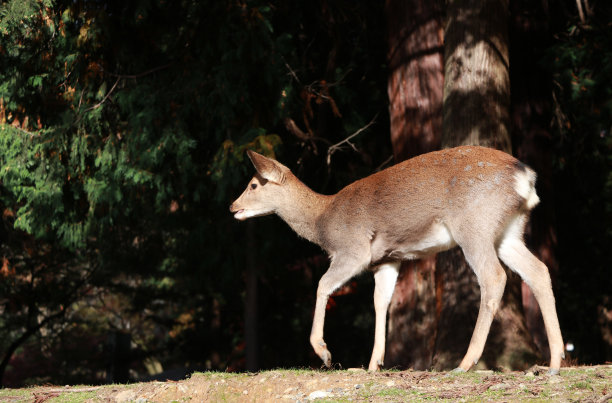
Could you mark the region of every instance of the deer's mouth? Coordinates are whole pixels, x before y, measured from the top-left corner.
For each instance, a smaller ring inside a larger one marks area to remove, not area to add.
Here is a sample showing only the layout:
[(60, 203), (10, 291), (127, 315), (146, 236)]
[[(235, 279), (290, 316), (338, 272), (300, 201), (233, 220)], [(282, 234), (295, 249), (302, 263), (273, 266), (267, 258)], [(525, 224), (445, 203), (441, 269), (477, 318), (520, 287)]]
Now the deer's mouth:
[(230, 206), (230, 212), (233, 213), (235, 218), (239, 220), (244, 220), (246, 217), (245, 213), (245, 209), (241, 208), (240, 208), (233, 203)]

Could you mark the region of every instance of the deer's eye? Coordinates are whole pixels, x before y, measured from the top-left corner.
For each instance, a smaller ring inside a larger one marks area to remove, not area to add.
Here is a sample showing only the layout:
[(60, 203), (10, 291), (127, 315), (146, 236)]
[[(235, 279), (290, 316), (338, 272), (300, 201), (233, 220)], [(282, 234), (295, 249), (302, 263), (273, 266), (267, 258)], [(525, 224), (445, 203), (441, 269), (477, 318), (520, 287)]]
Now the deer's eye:
[(251, 185), (251, 189), (256, 189), (257, 188), (257, 184), (256, 183), (252, 183)]

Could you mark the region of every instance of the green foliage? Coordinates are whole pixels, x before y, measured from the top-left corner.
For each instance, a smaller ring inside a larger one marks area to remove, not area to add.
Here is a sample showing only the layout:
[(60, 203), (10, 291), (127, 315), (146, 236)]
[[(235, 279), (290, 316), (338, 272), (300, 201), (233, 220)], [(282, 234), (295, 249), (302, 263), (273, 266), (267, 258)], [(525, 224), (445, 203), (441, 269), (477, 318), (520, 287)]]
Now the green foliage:
[[(26, 375), (42, 382), (63, 382), (81, 377), (81, 382), (100, 382), (104, 340), (110, 331), (129, 331), (139, 351), (132, 368), (144, 375), (144, 358), (159, 360), (166, 367), (191, 365), (222, 370), (243, 368), (243, 277), (247, 237), (244, 225), (234, 222), (226, 208), (253, 172), (244, 152), (249, 148), (280, 159), (317, 191), (332, 193), (356, 178), (370, 173), (390, 155), (388, 132), (383, 7), (381, 3), (344, 1), (328, 3), (251, 0), (244, 2), (142, 0), (123, 2), (72, 0), (9, 0), (0, 4), (0, 242), (0, 360), (16, 355), (8, 372), (15, 383), (27, 378), (18, 372), (30, 356), (43, 363)], [(564, 324), (579, 316), (584, 302), (576, 287), (602, 297), (609, 285), (591, 278), (608, 278), (604, 263), (612, 227), (603, 217), (612, 217), (610, 159), (612, 120), (612, 33), (602, 11), (586, 24), (563, 28), (546, 61), (556, 79), (558, 143), (557, 190), (571, 183), (572, 197), (558, 197), (558, 216), (595, 217), (559, 230), (564, 292)], [(283, 223), (273, 219), (259, 219), (252, 251), (259, 275), (261, 367), (320, 365), (307, 343), (317, 280), (329, 262), (318, 249), (298, 240)], [(330, 299), (327, 341), (345, 366), (358, 366), (369, 360), (367, 349), (353, 347), (371, 344), (371, 279), (350, 283), (351, 293)], [(335, 153), (331, 166), (326, 166), (326, 150), (379, 115), (375, 127), (354, 139), (360, 152)], [(574, 326), (573, 336), (591, 340), (587, 335), (598, 331), (591, 316), (591, 326)], [(77, 365), (87, 358), (95, 370), (86, 373)], [(584, 355), (596, 361), (601, 345)], [(600, 300), (592, 299), (590, 309), (594, 313)], [(568, 253), (579, 243), (581, 253)]]
[(601, 334), (600, 326), (606, 327), (607, 320), (597, 314), (610, 309), (612, 280), (609, 275), (610, 259), (609, 246), (612, 242), (612, 150), (612, 30), (609, 20), (612, 10), (609, 3), (599, 4), (583, 24), (577, 17), (569, 22), (565, 19), (545, 60), (554, 75), (554, 121), (556, 129), (555, 145), (556, 149), (555, 186), (559, 194), (556, 201), (556, 212), (559, 223), (557, 233), (559, 241), (560, 281), (562, 297), (561, 321), (566, 330), (565, 337), (576, 345), (576, 354), (585, 362), (596, 362), (605, 358), (611, 341), (592, 337)]
[[(10, 0), (0, 5), (0, 209), (3, 213), (2, 253), (3, 261), (0, 337), (1, 354), (13, 354), (8, 347), (26, 333), (32, 335), (26, 349), (57, 351), (58, 360), (68, 354), (55, 345), (63, 338), (76, 337), (68, 324), (80, 323), (79, 337), (103, 341), (109, 331), (129, 329), (143, 357), (153, 354), (167, 366), (189, 362), (221, 369), (240, 368), (242, 335), (242, 273), (244, 262), (245, 228), (233, 222), (226, 208), (252, 172), (244, 151), (251, 148), (295, 165), (323, 189), (354, 176), (348, 164), (359, 155), (336, 158), (334, 170), (322, 169), (326, 145), (339, 141), (371, 119), (384, 105), (384, 51), (371, 45), (382, 42), (382, 26), (371, 23), (362, 11), (381, 7), (342, 3), (329, 8), (314, 4), (295, 5), (269, 1), (228, 2), (152, 1), (118, 2)], [(275, 294), (276, 285), (262, 292), (262, 307), (283, 305), (289, 311), (262, 320), (262, 329), (296, 318), (286, 333), (273, 332), (263, 337), (272, 346), (290, 337), (301, 343), (309, 325), (313, 289), (312, 270), (324, 270), (319, 251), (311, 247), (289, 248), (296, 241), (281, 224), (263, 221), (261, 231), (269, 231), (255, 253), (270, 257), (260, 275), (265, 281), (301, 287), (302, 301), (291, 291)], [(283, 121), (290, 116), (312, 139), (300, 140), (286, 130)], [(286, 362), (307, 364), (310, 356), (287, 347)], [(377, 139), (364, 155), (389, 146)], [(285, 273), (286, 266), (299, 268)]]

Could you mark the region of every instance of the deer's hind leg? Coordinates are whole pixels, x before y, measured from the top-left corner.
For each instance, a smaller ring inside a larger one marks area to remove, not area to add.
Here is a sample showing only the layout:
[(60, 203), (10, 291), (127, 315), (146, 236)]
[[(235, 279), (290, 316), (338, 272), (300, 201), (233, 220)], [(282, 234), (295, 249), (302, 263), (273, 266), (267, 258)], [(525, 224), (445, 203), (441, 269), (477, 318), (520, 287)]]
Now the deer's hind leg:
[(549, 374), (558, 374), (561, 360), (564, 356), (564, 350), (561, 332), (555, 306), (555, 301), (552, 289), (551, 279), (546, 265), (538, 259), (527, 249), (522, 238), (526, 219), (526, 215), (521, 215), (514, 218), (510, 223), (498, 248), (499, 257), (509, 268), (519, 274), (531, 289), (540, 307), (543, 317), (549, 343), (551, 358), (549, 370)]

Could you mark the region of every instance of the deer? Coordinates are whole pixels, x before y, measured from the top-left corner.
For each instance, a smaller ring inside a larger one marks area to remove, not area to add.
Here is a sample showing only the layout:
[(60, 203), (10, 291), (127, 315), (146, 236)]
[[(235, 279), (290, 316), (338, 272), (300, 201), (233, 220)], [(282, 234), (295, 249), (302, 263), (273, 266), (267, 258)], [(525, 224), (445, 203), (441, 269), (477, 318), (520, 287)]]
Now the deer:
[(334, 195), (319, 194), (304, 184), (284, 164), (250, 150), (246, 151), (256, 171), (243, 193), (229, 207), (236, 220), (275, 214), (287, 223), (299, 236), (319, 245), (329, 256), (331, 264), (318, 283), (310, 341), (313, 349), (326, 367), (331, 367), (331, 354), (323, 338), (326, 305), (331, 294), (349, 280), (364, 271), (372, 271), (374, 278), (374, 299), (375, 321), (374, 344), (368, 370), (377, 371), (384, 366), (387, 313), (402, 261), (420, 258), (458, 246), (477, 278), (481, 295), (477, 321), (466, 353), (455, 372), (466, 372), (480, 360), (493, 319), (502, 299), (507, 277), (501, 262), (521, 277), (531, 289), (541, 309), (550, 349), (549, 375), (558, 375), (565, 354), (548, 267), (528, 250), (523, 239), (524, 232), (530, 211), (540, 202), (535, 189), (536, 173), (529, 167), (505, 152), (478, 146), (461, 146), (423, 154), (404, 161), (349, 184)]

